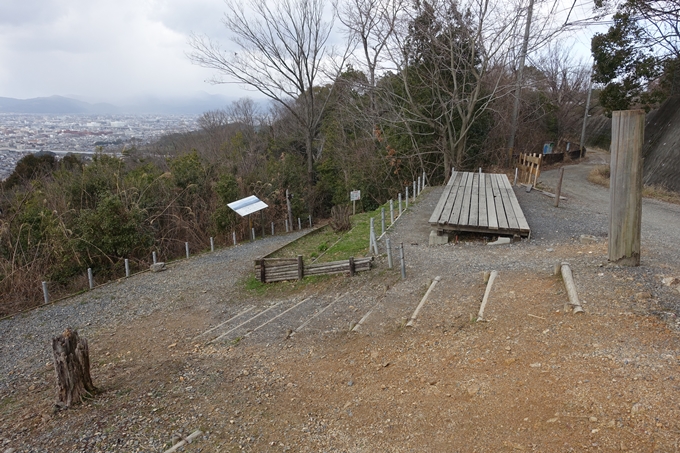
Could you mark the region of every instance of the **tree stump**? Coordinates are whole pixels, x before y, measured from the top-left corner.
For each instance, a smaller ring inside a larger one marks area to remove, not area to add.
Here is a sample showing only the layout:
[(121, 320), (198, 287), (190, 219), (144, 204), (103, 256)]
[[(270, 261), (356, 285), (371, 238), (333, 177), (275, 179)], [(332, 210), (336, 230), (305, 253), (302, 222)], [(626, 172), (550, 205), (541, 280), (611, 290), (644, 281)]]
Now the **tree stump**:
[(61, 336), (54, 337), (52, 344), (55, 368), (58, 385), (58, 400), (56, 404), (59, 407), (67, 407), (82, 402), (84, 398), (93, 396), (96, 389), (92, 382), (90, 371), (89, 353), (87, 339), (79, 337), (77, 331), (67, 328)]

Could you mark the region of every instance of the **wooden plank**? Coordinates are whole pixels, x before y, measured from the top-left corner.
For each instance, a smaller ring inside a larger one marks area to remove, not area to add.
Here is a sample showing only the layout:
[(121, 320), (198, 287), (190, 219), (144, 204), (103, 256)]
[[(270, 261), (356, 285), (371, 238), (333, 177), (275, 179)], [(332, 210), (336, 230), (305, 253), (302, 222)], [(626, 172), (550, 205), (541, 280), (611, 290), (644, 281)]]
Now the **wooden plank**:
[(491, 180), (492, 178), (492, 188), (494, 196), (495, 209), (498, 222), (498, 228), (506, 230), (508, 229), (508, 222), (504, 206), (503, 201), (498, 184), (497, 174), (493, 174)]
[(522, 232), (526, 233), (530, 232), (530, 228), (522, 211), (518, 201), (506, 175), (500, 175), (500, 182), (504, 185), (505, 189), (509, 195), (511, 205), (518, 223), (518, 229)]
[(458, 219), (460, 219), (460, 212), (463, 205), (463, 200), (465, 192), (465, 185), (470, 174), (467, 172), (463, 172), (460, 180), (457, 185), (458, 189), (456, 193), (456, 198), (451, 209), (447, 223), (454, 225), (458, 225)]
[(468, 173), (468, 177), (465, 183), (465, 187), (459, 219), (457, 223), (460, 225), (469, 225), (470, 206), (471, 200), (472, 189), (472, 185), (474, 173)]
[(473, 226), (478, 226), (479, 210), (479, 188), (480, 174), (476, 172), (473, 175), (469, 213), (468, 225)]
[(487, 201), (486, 192), (486, 182), (488, 178), (488, 175), (484, 173), (480, 174), (479, 189), (479, 207), (478, 226), (483, 227), (488, 227)]
[(491, 173), (485, 180), (486, 199), (487, 213), (488, 226), (490, 230), (497, 230), (499, 226), (496, 211), (494, 198), (494, 194), (492, 188), (492, 180), (493, 176)]
[(508, 219), (508, 229), (514, 232), (519, 232), (519, 222), (512, 202), (517, 202), (514, 192), (509, 184), (505, 175), (499, 174), (498, 176), (499, 187), (504, 198), (503, 200), (506, 211), (506, 215)]
[[(511, 199), (510, 194), (504, 184), (503, 178), (507, 179), (506, 175), (496, 174), (500, 194), (503, 199), (503, 203), (508, 223), (508, 230), (519, 230), (519, 225), (513, 208)], [(512, 195), (514, 198), (514, 191)]]
[(448, 199), (449, 198), (454, 187), (453, 183), (457, 175), (457, 172), (454, 172), (451, 177), (449, 181), (450, 184), (446, 185), (440, 198), (429, 220), (429, 223), (438, 223)]
[(460, 187), (460, 182), (464, 176), (462, 172), (456, 172), (455, 182), (452, 184), (451, 191), (445, 206), (439, 219), (437, 224), (444, 224), (449, 222), (451, 213), (453, 209), (456, 198), (457, 199)]

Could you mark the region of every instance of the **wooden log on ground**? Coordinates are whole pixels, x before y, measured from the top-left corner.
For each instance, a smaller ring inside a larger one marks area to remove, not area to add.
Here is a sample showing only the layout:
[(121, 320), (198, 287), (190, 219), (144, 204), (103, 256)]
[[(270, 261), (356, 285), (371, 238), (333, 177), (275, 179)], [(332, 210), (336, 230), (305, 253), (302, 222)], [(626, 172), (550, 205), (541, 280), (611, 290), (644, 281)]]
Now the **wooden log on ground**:
[(561, 272), (565, 285), (569, 299), (569, 303), (573, 306), (573, 313), (576, 314), (581, 313), (585, 313), (579, 301), (571, 270), (568, 263), (562, 263), (561, 268)]
[(406, 327), (412, 327), (420, 311), (421, 310), (430, 294), (436, 285), (441, 279), (441, 277), (437, 276), (430, 285), (427, 291), (416, 308), (414, 312), (409, 320), (406, 325)]
[(165, 453), (173, 453), (177, 451), (182, 447), (187, 444), (189, 444), (195, 439), (202, 434), (202, 431), (198, 430), (196, 430), (186, 438), (181, 440), (176, 444), (172, 447), (164, 452)]
[(498, 272), (494, 270), (490, 274), (486, 288), (482, 303), (477, 317), (477, 321), (482, 321), (484, 312), (490, 293), (493, 283), (498, 274)]
[(86, 398), (93, 396), (97, 388), (93, 385), (90, 373), (89, 350), (87, 340), (78, 336), (77, 331), (67, 328), (62, 335), (53, 338), (52, 345), (55, 369), (58, 384), (57, 407), (68, 407), (81, 402)]

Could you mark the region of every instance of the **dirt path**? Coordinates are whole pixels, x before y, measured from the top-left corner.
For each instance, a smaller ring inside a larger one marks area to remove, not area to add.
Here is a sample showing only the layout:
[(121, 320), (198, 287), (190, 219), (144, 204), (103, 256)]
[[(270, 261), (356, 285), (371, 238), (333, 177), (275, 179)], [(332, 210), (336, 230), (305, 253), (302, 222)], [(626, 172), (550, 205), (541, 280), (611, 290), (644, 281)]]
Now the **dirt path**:
[[(661, 275), (680, 275), (677, 261), (665, 261), (664, 245), (646, 244), (642, 268), (631, 269), (606, 266), (606, 215), (593, 188), (574, 189), (580, 180), (569, 178), (565, 188), (569, 200), (556, 211), (550, 199), (536, 192), (515, 191), (532, 228), (532, 240), (501, 247), (486, 246), (481, 239), (429, 248), (427, 221), (442, 188), (429, 188), (389, 232), (393, 244), (404, 243), (408, 278), (401, 281), (398, 269), (387, 269), (384, 256), (377, 259), (377, 269), (354, 278), (338, 277), (296, 290), (294, 284), (282, 283), (280, 295), (264, 298), (207, 282), (165, 294), (176, 301), (120, 325), (93, 324), (89, 329), (94, 381), (104, 391), (82, 407), (53, 415), (53, 371), (44, 367), (13, 383), (12, 393), (3, 393), (0, 408), (0, 450), (65, 452), (84, 451), (161, 451), (198, 428), (205, 433), (183, 451), (410, 452), (591, 451), (678, 451), (680, 435), (680, 346), (675, 313), (680, 293), (661, 284)], [(561, 280), (551, 275), (554, 262), (569, 261), (586, 314), (578, 317), (565, 310), (566, 294)], [(488, 322), (471, 323), (485, 290), (480, 272), (495, 269), (499, 271), (485, 314)], [(226, 332), (267, 309), (261, 320), (210, 345), (200, 334)], [(435, 276), (441, 277), (412, 329), (403, 327)], [(183, 272), (178, 266), (174, 277), (200, 275), (200, 265)], [(595, 243), (580, 244), (579, 234), (594, 234), (602, 239)], [(350, 330), (364, 317), (365, 321), (356, 331)], [(253, 306), (250, 313), (228, 321)]]

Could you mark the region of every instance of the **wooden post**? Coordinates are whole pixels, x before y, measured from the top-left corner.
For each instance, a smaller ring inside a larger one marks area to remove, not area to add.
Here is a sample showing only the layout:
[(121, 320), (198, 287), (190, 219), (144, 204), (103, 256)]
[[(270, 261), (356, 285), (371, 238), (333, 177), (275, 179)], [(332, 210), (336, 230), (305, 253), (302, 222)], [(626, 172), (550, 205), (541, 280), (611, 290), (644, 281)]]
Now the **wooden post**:
[(54, 337), (52, 344), (56, 377), (58, 382), (58, 397), (57, 406), (66, 407), (82, 402), (84, 398), (92, 396), (96, 390), (90, 375), (89, 353), (87, 340), (79, 337), (77, 331), (67, 328), (61, 336)]
[(302, 280), (304, 276), (304, 267), (303, 258), (302, 254), (297, 256), (298, 276), (298, 280)]
[(404, 255), (403, 242), (399, 246), (400, 258), (401, 278), (402, 280), (406, 278), (405, 259)]
[(610, 174), (610, 208), (608, 258), (610, 262), (628, 266), (638, 266), (640, 262), (642, 175), (642, 151), (644, 140), (644, 132), (645, 112), (641, 110), (613, 111)]
[(293, 229), (293, 220), (292, 209), (290, 200), (293, 194), (289, 194), (289, 190), (287, 188), (286, 190), (286, 199), (287, 205), (288, 219), (291, 232)]
[(393, 263), (391, 246), (391, 242), (389, 236), (385, 238), (387, 254), (388, 262), (388, 268), (392, 269), (393, 267)]
[(383, 206), (381, 209), (381, 234), (382, 236), (385, 232), (386, 227), (385, 214), (385, 209)]
[(211, 252), (214, 252), (214, 238), (212, 237), (210, 237), (210, 244)]
[(264, 210), (262, 210), (260, 211), (261, 215), (261, 226), (262, 238), (266, 237), (265, 236), (265, 227), (264, 214)]
[(555, 204), (554, 205), (555, 207), (559, 207), (559, 203), (561, 191), (562, 182), (563, 182), (564, 167), (561, 167), (560, 169), (558, 182), (556, 190)]
[(43, 291), (44, 301), (45, 304), (49, 304), (49, 300), (48, 285), (46, 281), (42, 281), (42, 287)]
[(188, 259), (190, 257), (189, 244), (188, 242), (185, 242), (185, 248), (186, 258)]
[(354, 257), (350, 257), (349, 260), (349, 266), (350, 276), (352, 277), (354, 276), (356, 271), (355, 266)]
[(264, 258), (260, 259), (262, 260), (257, 260), (256, 263), (260, 265), (260, 281), (263, 283), (267, 283), (267, 276), (264, 262)]

